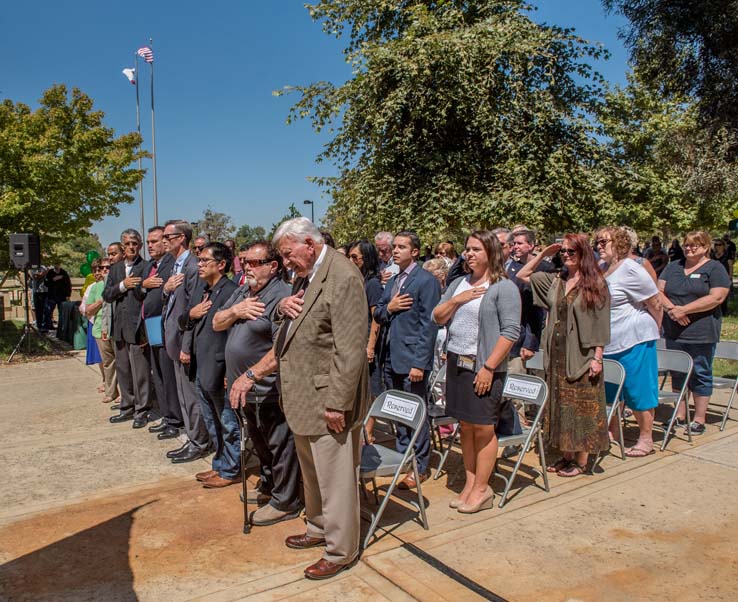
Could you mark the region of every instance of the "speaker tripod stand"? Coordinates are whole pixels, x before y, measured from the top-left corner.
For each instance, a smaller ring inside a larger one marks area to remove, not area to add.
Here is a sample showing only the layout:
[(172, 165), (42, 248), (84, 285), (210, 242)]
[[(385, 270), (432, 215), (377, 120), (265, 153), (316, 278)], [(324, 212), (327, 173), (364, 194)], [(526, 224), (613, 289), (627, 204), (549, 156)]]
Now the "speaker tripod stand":
[(7, 363), (11, 363), (14, 357), (20, 349), (24, 342), (26, 343), (26, 352), (29, 356), (31, 352), (31, 336), (35, 336), (41, 338), (37, 330), (31, 325), (30, 316), (29, 289), (28, 284), (30, 276), (27, 267), (23, 269), (24, 279), (24, 289), (25, 301), (24, 305), (25, 311), (25, 320), (22, 334), (17, 344), (8, 358)]

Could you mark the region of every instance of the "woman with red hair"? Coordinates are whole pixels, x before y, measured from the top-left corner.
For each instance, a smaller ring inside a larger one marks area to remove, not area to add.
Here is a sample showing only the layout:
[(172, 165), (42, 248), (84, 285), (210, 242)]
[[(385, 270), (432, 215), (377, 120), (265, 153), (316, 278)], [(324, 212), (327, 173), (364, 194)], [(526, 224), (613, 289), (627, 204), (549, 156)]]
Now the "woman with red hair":
[[(547, 469), (563, 477), (572, 477), (585, 473), (589, 454), (596, 454), (609, 448), (606, 415), (604, 381), (602, 377), (603, 349), (610, 339), (610, 302), (608, 288), (599, 268), (592, 248), (584, 234), (566, 234), (562, 243), (548, 246), (517, 273), (522, 282), (530, 282), (535, 304), (548, 309), (549, 315), (543, 338), (544, 361), (549, 389), (549, 399), (545, 430), (548, 445), (562, 454), (561, 458)], [(544, 259), (558, 254), (562, 255), (563, 267), (560, 274), (534, 271)]]

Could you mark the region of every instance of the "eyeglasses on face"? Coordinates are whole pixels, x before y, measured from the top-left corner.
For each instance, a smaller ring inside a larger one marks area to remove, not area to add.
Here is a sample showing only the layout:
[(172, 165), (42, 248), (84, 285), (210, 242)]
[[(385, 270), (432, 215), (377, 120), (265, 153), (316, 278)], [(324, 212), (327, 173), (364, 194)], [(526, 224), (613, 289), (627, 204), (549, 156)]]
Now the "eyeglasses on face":
[(197, 264), (207, 264), (211, 262), (218, 262), (218, 260), (210, 258), (198, 258), (197, 262), (199, 263)]
[(195, 246), (194, 249), (198, 252), (202, 252), (202, 250), (206, 247), (203, 245), (198, 245), (200, 246)]
[(172, 233), (168, 234), (165, 234), (161, 237), (168, 241), (174, 238), (176, 238), (184, 235), (181, 233)]
[(272, 260), (266, 259), (246, 259), (241, 262), (252, 268), (255, 268), (266, 264), (271, 263)]
[(109, 270), (111, 266), (107, 265), (101, 265), (96, 268), (99, 271)]
[(604, 247), (609, 243), (613, 241), (610, 239), (606, 239), (602, 238), (604, 239), (599, 239), (595, 241), (596, 248), (597, 247)]
[(577, 253), (575, 249), (562, 248), (559, 252), (561, 255), (568, 256), (568, 257), (575, 256)]

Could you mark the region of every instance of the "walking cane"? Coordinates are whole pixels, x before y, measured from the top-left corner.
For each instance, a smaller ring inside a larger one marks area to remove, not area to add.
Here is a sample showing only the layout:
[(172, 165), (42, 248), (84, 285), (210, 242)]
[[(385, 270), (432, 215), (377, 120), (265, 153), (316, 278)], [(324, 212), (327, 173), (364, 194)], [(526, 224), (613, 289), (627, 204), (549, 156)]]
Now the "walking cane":
[(249, 534), (251, 530), (251, 526), (248, 508), (247, 486), (246, 467), (247, 461), (251, 454), (246, 454), (246, 443), (248, 436), (247, 424), (243, 407), (239, 407), (236, 413), (240, 424), (240, 455), (242, 483), (242, 492), (244, 516), (243, 531), (244, 534)]

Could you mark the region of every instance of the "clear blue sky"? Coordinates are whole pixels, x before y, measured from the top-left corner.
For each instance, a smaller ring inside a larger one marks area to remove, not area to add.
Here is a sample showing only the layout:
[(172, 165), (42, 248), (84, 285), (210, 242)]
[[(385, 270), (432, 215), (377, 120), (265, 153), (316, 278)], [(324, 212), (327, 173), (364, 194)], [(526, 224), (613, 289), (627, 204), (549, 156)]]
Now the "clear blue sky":
[[(295, 97), (275, 98), (271, 92), (284, 86), (323, 80), (339, 83), (350, 75), (341, 53), (342, 43), (324, 34), (298, 0), (271, 0), (264, 2), (229, 0), (129, 3), (90, 0), (43, 0), (39, 2), (8, 3), (3, 6), (3, 34), (0, 39), (0, 96), (35, 106), (43, 90), (56, 82), (78, 87), (91, 96), (106, 115), (106, 123), (120, 133), (135, 130), (135, 91), (120, 71), (133, 65), (133, 52), (152, 37), (155, 56), (156, 127), (159, 211), (160, 221), (171, 218), (198, 219), (206, 207), (229, 214), (236, 225), (246, 223), (268, 227), (282, 216), (292, 201), (309, 216), (309, 207), (302, 204), (303, 199), (313, 199), (318, 220), (329, 204), (318, 188), (307, 181), (308, 176), (333, 174), (332, 165), (314, 163), (325, 139), (314, 134), (307, 121), (287, 126), (284, 120)], [(611, 60), (597, 67), (612, 82), (623, 83), (628, 59), (616, 33), (624, 20), (604, 14), (599, 0), (538, 0), (534, 19), (575, 29), (584, 38), (602, 43), (612, 52)], [(121, 217), (106, 219), (92, 227), (104, 244), (117, 238), (122, 228), (139, 226), (138, 202), (121, 207)], [(142, 127), (145, 148), (150, 150), (151, 136), (147, 67), (141, 61)], [(151, 169), (144, 183), (147, 227), (153, 224)]]

